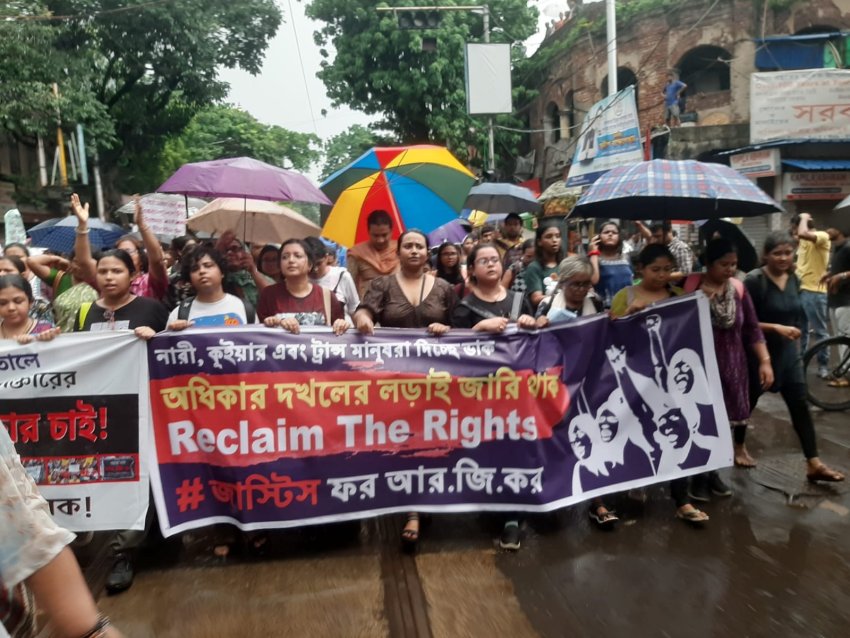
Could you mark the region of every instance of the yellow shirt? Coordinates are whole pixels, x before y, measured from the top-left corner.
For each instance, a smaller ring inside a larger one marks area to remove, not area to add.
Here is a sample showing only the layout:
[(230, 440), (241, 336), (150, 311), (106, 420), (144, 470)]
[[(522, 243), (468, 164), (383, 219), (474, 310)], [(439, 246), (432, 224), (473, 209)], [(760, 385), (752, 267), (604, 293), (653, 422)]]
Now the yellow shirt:
[(800, 289), (815, 292), (826, 292), (826, 288), (820, 281), (823, 275), (827, 273), (830, 247), (829, 235), (823, 231), (814, 231), (816, 238), (814, 242), (800, 237), (797, 256), (796, 270), (801, 282)]

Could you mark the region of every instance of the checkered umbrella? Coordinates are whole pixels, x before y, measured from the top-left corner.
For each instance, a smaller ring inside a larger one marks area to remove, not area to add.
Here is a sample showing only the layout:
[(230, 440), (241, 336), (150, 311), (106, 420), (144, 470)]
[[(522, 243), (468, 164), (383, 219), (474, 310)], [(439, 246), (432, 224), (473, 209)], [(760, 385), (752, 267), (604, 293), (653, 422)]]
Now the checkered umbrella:
[(653, 160), (613, 169), (594, 182), (582, 196), (569, 216), (585, 218), (666, 219), (683, 219), (696, 220), (729, 217), (753, 216), (782, 211), (781, 207), (750, 180), (728, 166), (689, 160)]

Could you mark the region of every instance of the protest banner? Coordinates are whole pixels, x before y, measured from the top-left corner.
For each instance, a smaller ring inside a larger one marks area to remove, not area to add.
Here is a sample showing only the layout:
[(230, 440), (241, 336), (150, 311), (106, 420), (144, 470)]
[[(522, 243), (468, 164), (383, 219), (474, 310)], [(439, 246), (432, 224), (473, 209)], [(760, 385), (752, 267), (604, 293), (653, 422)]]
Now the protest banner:
[(149, 475), (143, 460), (149, 425), (148, 377), (144, 343), (129, 332), (63, 335), (50, 342), (37, 342), (22, 346), (12, 339), (0, 341), (0, 420), (7, 429), (25, 468), (47, 501), (54, 519), (61, 525), (73, 531), (142, 529), (148, 505)]
[(585, 116), (574, 152), (566, 182), (567, 187), (587, 186), (615, 167), (636, 164), (644, 160), (635, 96), (635, 86), (627, 86), (616, 94), (607, 97), (594, 104)]
[(435, 339), (420, 331), (384, 329), (367, 338), (352, 332), (338, 337), (325, 330), (294, 335), (266, 328), (196, 329), (157, 336), (149, 343), (150, 393), (154, 435), (152, 481), (162, 531), (166, 536), (214, 523), (232, 523), (244, 529), (285, 527), (361, 518), (399, 511), (453, 512), (483, 510), (548, 511), (605, 494), (731, 465), (732, 445), (714, 353), (707, 301), (699, 293), (654, 306), (651, 310), (614, 322), (604, 314), (532, 333), (514, 332), (500, 336), (459, 330)]

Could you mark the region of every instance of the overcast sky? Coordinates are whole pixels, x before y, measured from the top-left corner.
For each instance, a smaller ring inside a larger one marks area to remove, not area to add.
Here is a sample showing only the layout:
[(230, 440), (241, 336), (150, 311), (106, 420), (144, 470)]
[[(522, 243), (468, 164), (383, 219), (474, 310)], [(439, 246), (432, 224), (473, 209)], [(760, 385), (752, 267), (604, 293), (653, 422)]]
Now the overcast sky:
[[(368, 124), (373, 118), (347, 108), (332, 109), (322, 82), (316, 75), (320, 68), (321, 57), (318, 48), (313, 41), (313, 33), (321, 24), (310, 20), (304, 15), (304, 3), (296, 0), (276, 0), (284, 15), (284, 22), (268, 48), (261, 73), (257, 77), (239, 70), (223, 70), (220, 77), (231, 85), (229, 100), (249, 112), (262, 122), (301, 132), (311, 132), (326, 140), (355, 124)], [(565, 10), (566, 4), (564, 0), (532, 0), (541, 10), (541, 31), (527, 42), (529, 49), (535, 49), (542, 40), (543, 26), (548, 19), (544, 13), (554, 18), (560, 10)], [(317, 166), (311, 176), (318, 179)], [(326, 116), (321, 116), (322, 108), (328, 111)]]

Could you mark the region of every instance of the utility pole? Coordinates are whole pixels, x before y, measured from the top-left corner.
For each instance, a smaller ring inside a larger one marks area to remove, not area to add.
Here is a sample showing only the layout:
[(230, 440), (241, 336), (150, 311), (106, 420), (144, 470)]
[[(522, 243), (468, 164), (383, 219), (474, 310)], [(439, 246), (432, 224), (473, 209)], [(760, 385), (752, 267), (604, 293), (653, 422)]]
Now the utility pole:
[[(381, 12), (391, 12), (397, 16), (404, 14), (419, 14), (430, 12), (462, 11), (472, 13), (481, 13), (483, 18), (483, 35), (484, 43), (490, 43), (490, 11), (488, 5), (474, 5), (446, 6), (436, 5), (434, 6), (390, 7), (379, 7), (374, 10)], [(495, 149), (493, 116), (488, 116), (488, 170), (492, 176), (495, 172)], [(425, 19), (421, 19), (421, 24), (413, 20), (405, 20), (404, 28), (426, 29), (435, 27)]]
[(617, 67), (616, 20), (616, 9), (615, 0), (606, 0), (606, 25), (608, 80), (608, 95), (613, 96), (618, 91), (617, 72)]

